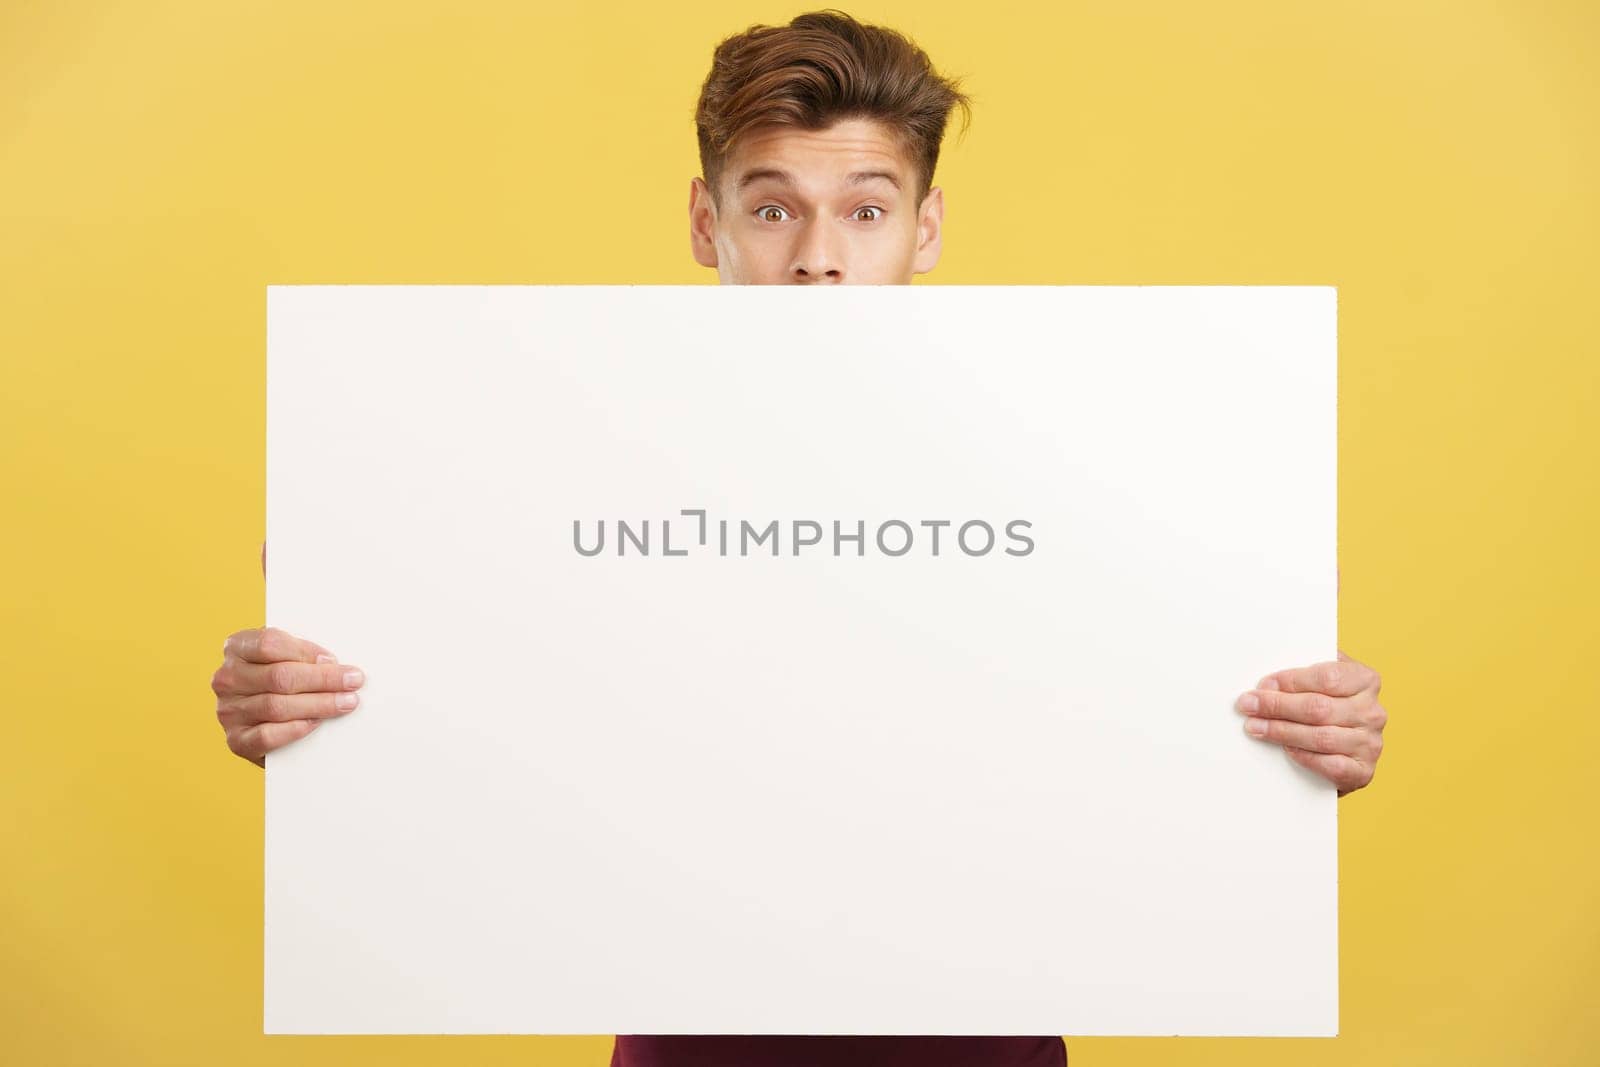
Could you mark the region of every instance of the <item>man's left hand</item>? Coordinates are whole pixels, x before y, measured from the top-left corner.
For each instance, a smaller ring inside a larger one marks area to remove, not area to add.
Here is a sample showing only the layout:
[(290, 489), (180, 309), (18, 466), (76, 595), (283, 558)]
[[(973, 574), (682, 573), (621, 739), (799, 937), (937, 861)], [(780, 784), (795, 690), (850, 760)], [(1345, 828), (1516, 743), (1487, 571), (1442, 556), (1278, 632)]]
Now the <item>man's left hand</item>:
[(1388, 716), (1377, 700), (1382, 681), (1375, 671), (1338, 651), (1338, 660), (1269, 674), (1236, 702), (1236, 709), (1246, 715), (1245, 728), (1253, 736), (1283, 745), (1287, 756), (1337, 785), (1340, 797), (1371, 783), (1383, 745), (1382, 735)]

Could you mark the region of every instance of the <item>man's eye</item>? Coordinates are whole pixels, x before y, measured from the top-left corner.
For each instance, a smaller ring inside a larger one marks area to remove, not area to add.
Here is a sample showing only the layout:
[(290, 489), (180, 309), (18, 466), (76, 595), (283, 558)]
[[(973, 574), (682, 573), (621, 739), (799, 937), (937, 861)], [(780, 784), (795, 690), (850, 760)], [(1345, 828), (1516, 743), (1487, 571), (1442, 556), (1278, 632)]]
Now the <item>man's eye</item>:
[(869, 211), (874, 212), (872, 218), (865, 221), (875, 221), (881, 216), (883, 209), (872, 205), (868, 205), (858, 209), (858, 214), (862, 211)]
[(757, 215), (765, 221), (772, 222), (781, 221), (781, 219), (773, 219), (768, 217), (768, 213), (773, 212), (787, 213), (784, 209), (776, 205), (767, 205), (757, 209)]

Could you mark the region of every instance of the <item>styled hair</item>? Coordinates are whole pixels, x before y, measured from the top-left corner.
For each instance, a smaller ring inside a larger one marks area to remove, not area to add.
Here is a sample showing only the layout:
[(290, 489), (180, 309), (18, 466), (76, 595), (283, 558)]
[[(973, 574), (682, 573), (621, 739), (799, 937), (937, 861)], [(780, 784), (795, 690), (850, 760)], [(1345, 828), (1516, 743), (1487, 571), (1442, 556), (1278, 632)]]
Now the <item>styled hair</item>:
[(741, 137), (758, 128), (778, 126), (821, 131), (846, 118), (870, 118), (887, 124), (906, 158), (916, 166), (916, 203), (920, 204), (931, 188), (949, 114), (957, 105), (963, 110), (962, 136), (971, 120), (971, 97), (960, 91), (960, 81), (936, 74), (926, 53), (907, 37), (889, 28), (863, 24), (836, 8), (799, 14), (786, 26), (755, 25), (722, 41), (714, 50), (712, 67), (702, 87), (695, 114), (703, 179), (717, 202), (725, 162)]

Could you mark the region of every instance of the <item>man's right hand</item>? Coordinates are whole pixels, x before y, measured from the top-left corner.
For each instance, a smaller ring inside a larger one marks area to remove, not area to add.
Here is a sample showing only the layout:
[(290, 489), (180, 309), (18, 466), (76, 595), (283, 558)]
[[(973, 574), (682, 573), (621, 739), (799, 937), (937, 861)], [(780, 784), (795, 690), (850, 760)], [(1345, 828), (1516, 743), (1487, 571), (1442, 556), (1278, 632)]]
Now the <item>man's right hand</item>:
[(360, 703), (356, 691), (366, 680), (359, 668), (339, 663), (332, 653), (318, 645), (273, 627), (241, 630), (228, 636), (223, 648), (224, 660), (212, 677), (212, 688), (217, 697), (217, 717), (224, 729), (230, 751), (264, 768), (266, 754), (307, 735), (327, 718), (346, 714)]

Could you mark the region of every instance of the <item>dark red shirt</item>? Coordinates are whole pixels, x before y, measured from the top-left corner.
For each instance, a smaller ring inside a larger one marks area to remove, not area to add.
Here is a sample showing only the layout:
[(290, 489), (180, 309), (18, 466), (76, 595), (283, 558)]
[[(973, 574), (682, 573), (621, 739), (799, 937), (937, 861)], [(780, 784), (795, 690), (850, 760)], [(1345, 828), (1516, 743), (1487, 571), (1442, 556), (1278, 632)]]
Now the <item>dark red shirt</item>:
[(1068, 1060), (1062, 1037), (987, 1036), (689, 1035), (616, 1035), (610, 1067), (1066, 1067)]

